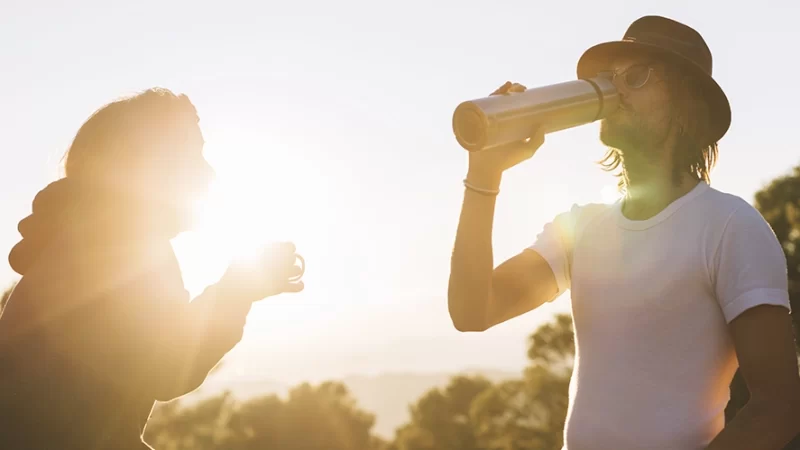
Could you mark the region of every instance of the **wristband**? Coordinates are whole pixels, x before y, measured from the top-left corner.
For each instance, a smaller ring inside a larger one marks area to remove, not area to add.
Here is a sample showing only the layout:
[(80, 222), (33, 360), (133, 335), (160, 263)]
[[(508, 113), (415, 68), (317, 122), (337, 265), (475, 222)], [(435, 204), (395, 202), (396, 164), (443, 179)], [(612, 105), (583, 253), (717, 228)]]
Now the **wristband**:
[(464, 178), (463, 183), (466, 188), (476, 192), (482, 195), (489, 196), (497, 196), (499, 193), (499, 189), (495, 190), (491, 190), (478, 187), (471, 184)]

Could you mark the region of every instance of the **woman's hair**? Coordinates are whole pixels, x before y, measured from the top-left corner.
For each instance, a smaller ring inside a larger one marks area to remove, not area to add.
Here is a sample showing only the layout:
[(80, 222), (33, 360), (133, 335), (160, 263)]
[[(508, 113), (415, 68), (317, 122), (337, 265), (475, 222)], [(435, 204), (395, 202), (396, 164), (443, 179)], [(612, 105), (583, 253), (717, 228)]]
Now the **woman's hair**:
[(81, 127), (64, 157), (64, 175), (71, 178), (92, 179), (99, 179), (107, 175), (112, 168), (140, 164), (151, 158), (158, 157), (155, 152), (172, 142), (186, 138), (198, 125), (197, 111), (187, 96), (174, 94), (169, 89), (153, 88), (112, 102), (95, 111)]
[[(664, 78), (667, 84), (672, 104), (672, 120), (680, 124), (673, 159), (673, 177), (675, 182), (679, 182), (684, 173), (688, 173), (698, 180), (710, 182), (710, 174), (718, 157), (718, 142), (709, 142), (708, 134), (711, 126), (712, 112), (704, 96), (703, 88), (696, 78), (687, 75), (673, 65), (665, 64)], [(625, 172), (622, 153), (618, 149), (609, 148), (599, 163), (604, 170), (611, 171), (621, 168), (622, 170), (615, 175), (619, 178), (618, 186), (621, 192), (627, 188), (627, 177)]]

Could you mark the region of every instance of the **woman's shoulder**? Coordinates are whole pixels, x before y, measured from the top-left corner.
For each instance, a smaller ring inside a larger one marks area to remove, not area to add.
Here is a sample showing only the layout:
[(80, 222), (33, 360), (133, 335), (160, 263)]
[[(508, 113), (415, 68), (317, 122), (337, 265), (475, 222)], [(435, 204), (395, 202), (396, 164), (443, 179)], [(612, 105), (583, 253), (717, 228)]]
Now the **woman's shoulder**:
[(96, 267), (100, 273), (104, 273), (108, 281), (123, 285), (127, 282), (145, 283), (162, 285), (180, 283), (182, 287), (180, 266), (173, 248), (168, 240), (132, 240), (113, 244), (99, 245), (95, 247), (82, 249), (85, 256), (81, 257), (75, 251), (70, 258), (74, 260), (87, 259), (79, 264), (90, 271), (92, 266)]
[(183, 286), (179, 263), (169, 240), (126, 240), (88, 245), (84, 242), (63, 239), (53, 243), (40, 257), (23, 277), (36, 285), (49, 285), (53, 295), (80, 292), (108, 292), (136, 285), (140, 288), (144, 285), (162, 289), (179, 287)]

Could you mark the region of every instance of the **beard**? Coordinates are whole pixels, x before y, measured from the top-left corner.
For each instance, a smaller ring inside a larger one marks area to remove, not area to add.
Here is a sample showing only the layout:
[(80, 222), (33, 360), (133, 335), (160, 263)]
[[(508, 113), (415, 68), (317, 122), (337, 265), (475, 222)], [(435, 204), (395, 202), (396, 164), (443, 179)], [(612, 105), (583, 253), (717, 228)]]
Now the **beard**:
[(621, 110), (601, 121), (600, 138), (601, 142), (608, 147), (618, 150), (623, 157), (628, 156), (628, 159), (645, 160), (652, 159), (657, 156), (652, 152), (665, 142), (667, 135), (666, 130), (659, 132), (655, 129), (639, 115), (629, 109), (623, 108)]

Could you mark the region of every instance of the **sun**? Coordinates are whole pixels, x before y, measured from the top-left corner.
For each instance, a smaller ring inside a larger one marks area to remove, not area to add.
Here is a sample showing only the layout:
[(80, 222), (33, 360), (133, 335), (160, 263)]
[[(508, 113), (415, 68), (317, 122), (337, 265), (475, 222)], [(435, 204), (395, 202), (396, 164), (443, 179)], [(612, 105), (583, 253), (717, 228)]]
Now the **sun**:
[(238, 131), (215, 141), (207, 139), (206, 158), (218, 173), (207, 198), (197, 206), (194, 229), (178, 237), (172, 242), (182, 268), (185, 286), (193, 296), (198, 294), (207, 286), (217, 281), (233, 259), (256, 257), (270, 242), (293, 241), (301, 254), (307, 257), (308, 246), (315, 238), (304, 232), (307, 224), (312, 223), (318, 214), (324, 214), (326, 207), (317, 194), (323, 179), (314, 171), (308, 155), (291, 148), (254, 136), (247, 136)]

